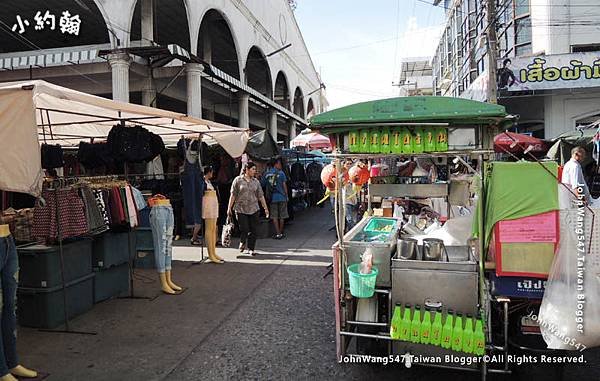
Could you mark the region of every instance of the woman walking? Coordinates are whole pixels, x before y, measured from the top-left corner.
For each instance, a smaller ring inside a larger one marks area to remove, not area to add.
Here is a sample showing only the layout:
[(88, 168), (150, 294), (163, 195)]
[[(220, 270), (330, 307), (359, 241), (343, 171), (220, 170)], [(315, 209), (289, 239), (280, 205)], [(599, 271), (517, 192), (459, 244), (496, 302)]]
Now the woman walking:
[(231, 215), (235, 211), (239, 225), (241, 234), (239, 247), (241, 252), (247, 251), (251, 256), (255, 255), (256, 232), (259, 224), (259, 201), (265, 212), (267, 218), (269, 218), (269, 212), (260, 183), (255, 177), (257, 169), (255, 163), (249, 162), (244, 167), (241, 175), (235, 178), (232, 185), (230, 198), (228, 206), (228, 215)]
[(217, 230), (217, 221), (219, 212), (219, 208), (217, 194), (210, 180), (212, 179), (214, 170), (210, 165), (204, 168), (204, 179), (206, 187), (202, 201), (202, 216), (204, 220), (205, 234), (205, 240), (210, 261), (219, 264), (224, 263), (224, 260), (216, 254)]

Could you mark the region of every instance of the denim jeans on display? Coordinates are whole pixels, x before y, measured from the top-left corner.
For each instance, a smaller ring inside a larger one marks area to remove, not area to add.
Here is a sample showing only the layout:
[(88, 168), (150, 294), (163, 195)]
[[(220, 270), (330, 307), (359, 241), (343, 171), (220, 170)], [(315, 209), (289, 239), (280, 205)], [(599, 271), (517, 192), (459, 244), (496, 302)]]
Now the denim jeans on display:
[(16, 348), (16, 294), (18, 282), (18, 256), (12, 235), (7, 237), (0, 237), (0, 267), (1, 289), (0, 299), (1, 315), (0, 356), (0, 377), (9, 373), (9, 369), (15, 368), (18, 364)]
[(174, 227), (174, 218), (172, 206), (164, 206), (154, 206), (150, 213), (150, 222), (154, 244), (154, 250), (156, 267), (159, 273), (163, 273), (171, 270), (173, 233)]
[(202, 223), (202, 199), (205, 188), (204, 178), (199, 164), (197, 163), (191, 164), (185, 159), (184, 170), (181, 176), (181, 180), (183, 189), (185, 216), (187, 225), (198, 225)]

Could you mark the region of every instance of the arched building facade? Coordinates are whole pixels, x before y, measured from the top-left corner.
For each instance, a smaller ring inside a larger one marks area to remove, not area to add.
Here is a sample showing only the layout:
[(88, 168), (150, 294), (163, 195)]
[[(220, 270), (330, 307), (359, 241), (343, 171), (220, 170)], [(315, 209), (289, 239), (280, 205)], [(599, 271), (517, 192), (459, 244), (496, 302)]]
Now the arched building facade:
[(26, 2), (9, 2), (0, 11), (0, 82), (43, 78), (41, 79), (78, 90), (119, 100), (158, 107), (254, 130), (269, 129), (277, 139), (286, 143), (305, 127), (307, 116), (324, 111), (325, 101), (320, 80), (287, 0), (60, 0), (49, 3), (43, 0), (30, 0)]

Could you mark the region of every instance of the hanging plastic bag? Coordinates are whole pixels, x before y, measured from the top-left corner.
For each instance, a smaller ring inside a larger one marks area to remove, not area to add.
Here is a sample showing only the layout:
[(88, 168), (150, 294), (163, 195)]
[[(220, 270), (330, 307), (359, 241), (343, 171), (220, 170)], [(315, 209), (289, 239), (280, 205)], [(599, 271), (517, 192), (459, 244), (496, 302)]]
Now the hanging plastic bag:
[(221, 245), (224, 247), (230, 247), (231, 243), (231, 237), (234, 229), (234, 225), (229, 216), (228, 216), (225, 224), (222, 229), (221, 241)]
[(598, 244), (600, 229), (600, 209), (592, 209), (594, 213), (586, 208), (571, 208), (560, 211), (560, 235), (559, 248), (553, 262), (539, 314), (538, 321), (544, 339), (550, 349), (575, 350), (581, 350), (600, 345), (600, 244)]

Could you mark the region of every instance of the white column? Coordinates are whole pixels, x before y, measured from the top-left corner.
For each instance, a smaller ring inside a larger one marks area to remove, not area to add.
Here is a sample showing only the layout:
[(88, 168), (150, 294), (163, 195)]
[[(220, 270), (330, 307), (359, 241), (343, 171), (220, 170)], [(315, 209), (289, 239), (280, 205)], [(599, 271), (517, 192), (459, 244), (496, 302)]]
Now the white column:
[(240, 91), (238, 98), (238, 127), (246, 129), (249, 129), (249, 94), (244, 93)]
[(117, 53), (108, 55), (108, 61), (111, 67), (112, 73), (112, 94), (113, 100), (124, 102), (129, 102), (129, 68), (131, 61), (131, 57), (126, 53)]
[(277, 142), (277, 130), (278, 132), (277, 123), (277, 113), (275, 109), (270, 109), (268, 110), (269, 114), (269, 130), (274, 140)]
[(294, 119), (290, 119), (288, 123), (289, 123), (289, 137), (290, 141), (294, 139), (297, 135), (297, 123)]
[(141, 0), (141, 29), (142, 45), (144, 46), (151, 45), (151, 42), (154, 41), (154, 0)]
[(141, 91), (142, 93), (142, 105), (147, 106), (156, 107), (156, 100), (157, 93), (155, 84), (154, 79), (149, 76), (144, 81), (143, 86)]
[(203, 69), (203, 65), (196, 63), (186, 63), (187, 85), (187, 115), (193, 117), (198, 118), (202, 118), (202, 96), (201, 81)]

